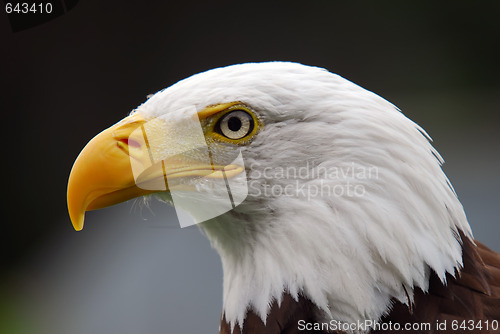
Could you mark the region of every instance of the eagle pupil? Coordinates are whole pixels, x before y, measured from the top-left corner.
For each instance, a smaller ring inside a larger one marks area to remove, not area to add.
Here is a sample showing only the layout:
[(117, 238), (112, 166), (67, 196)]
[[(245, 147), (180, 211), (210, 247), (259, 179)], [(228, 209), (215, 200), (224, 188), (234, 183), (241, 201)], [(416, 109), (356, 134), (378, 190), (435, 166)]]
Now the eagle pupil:
[(242, 123), (240, 119), (236, 117), (231, 117), (228, 121), (228, 127), (231, 131), (235, 132), (241, 129), (242, 125)]

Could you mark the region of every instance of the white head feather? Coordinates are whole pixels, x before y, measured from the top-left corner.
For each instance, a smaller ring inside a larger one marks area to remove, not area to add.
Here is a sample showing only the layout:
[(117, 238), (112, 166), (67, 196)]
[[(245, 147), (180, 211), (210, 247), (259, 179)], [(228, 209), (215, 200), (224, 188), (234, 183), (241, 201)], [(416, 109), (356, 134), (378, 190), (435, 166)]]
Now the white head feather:
[[(441, 167), (442, 159), (432, 146), (425, 131), (406, 117), (393, 105), (377, 95), (323, 69), (293, 63), (272, 62), (245, 64), (216, 69), (190, 77), (154, 95), (136, 111), (149, 117), (168, 115), (187, 106), (195, 106), (199, 111), (208, 105), (237, 101), (245, 103), (255, 112), (263, 123), (263, 127), (250, 144), (242, 148), (250, 190), (246, 201), (231, 211), (201, 225), (221, 257), (224, 271), (224, 314), (231, 325), (242, 324), (247, 310), (252, 308), (265, 321), (272, 300), (280, 302), (284, 291), (296, 298), (299, 293), (310, 299), (323, 311), (317, 318), (322, 321), (336, 320), (347, 322), (370, 319), (377, 320), (389, 310), (392, 297), (408, 304), (416, 287), (426, 292), (431, 269), (444, 281), (446, 273), (454, 274), (463, 264), (458, 230), (471, 237), (465, 213)], [(299, 170), (308, 175), (292, 175)]]

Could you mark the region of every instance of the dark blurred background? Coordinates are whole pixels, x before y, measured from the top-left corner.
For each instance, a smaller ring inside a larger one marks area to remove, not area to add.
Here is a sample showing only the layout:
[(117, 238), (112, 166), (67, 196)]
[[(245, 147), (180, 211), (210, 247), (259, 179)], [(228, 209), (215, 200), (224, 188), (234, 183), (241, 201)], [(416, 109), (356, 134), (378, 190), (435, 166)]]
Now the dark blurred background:
[(386, 98), (428, 131), (446, 162), (444, 167), (464, 206), (476, 238), (499, 252), (500, 160), (500, 65), (500, 1), (289, 1), (285, 2), (227, 1), (194, 2), (190, 1), (112, 1), (80, 0), (74, 8), (52, 21), (14, 33), (4, 12), (0, 13), (0, 106), (4, 127), (2, 133), (3, 189), (1, 214), (0, 333), (130, 334), (135, 333), (216, 333), (222, 302), (222, 273), (219, 259), (196, 227), (180, 229), (172, 210), (156, 203), (149, 209), (136, 200), (87, 215), (85, 230), (78, 233), (73, 230), (66, 211), (66, 183), (73, 161), (89, 139), (102, 130), (121, 119), (153, 93), (187, 76), (219, 66), (252, 61), (285, 60), (324, 67)]

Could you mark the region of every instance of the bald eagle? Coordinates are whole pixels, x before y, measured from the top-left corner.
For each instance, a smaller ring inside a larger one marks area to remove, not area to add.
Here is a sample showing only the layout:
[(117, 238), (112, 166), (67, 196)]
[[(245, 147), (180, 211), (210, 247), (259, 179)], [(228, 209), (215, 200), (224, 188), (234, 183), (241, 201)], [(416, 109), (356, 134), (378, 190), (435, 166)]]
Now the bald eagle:
[(441, 168), (443, 161), (424, 130), (406, 117), (393, 105), (377, 95), (323, 69), (286, 62), (241, 64), (215, 69), (189, 77), (153, 95), (124, 119), (101, 133), (89, 142), (75, 161), (68, 183), (68, 209), (75, 230), (82, 230), (85, 212), (141, 196), (154, 196), (189, 213), (204, 232), (221, 257), (224, 272), (223, 299), (220, 333), (382, 333), (403, 330), (425, 333), (440, 332), (465, 332), (500, 333), (500, 255), (474, 240), (464, 211), (451, 184)]

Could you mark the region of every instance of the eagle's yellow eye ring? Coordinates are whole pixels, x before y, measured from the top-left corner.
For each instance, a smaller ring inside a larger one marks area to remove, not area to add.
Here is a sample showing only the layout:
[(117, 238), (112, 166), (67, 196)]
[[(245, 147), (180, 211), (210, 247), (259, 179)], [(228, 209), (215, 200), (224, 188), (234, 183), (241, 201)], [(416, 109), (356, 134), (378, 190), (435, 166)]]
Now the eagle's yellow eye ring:
[(214, 119), (213, 134), (218, 140), (239, 144), (244, 144), (257, 132), (259, 124), (260, 124), (254, 113), (247, 107), (241, 104), (236, 104), (231, 106), (223, 111), (218, 113)]

